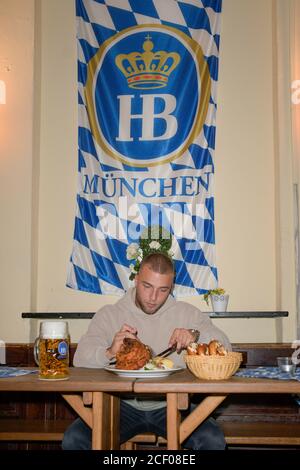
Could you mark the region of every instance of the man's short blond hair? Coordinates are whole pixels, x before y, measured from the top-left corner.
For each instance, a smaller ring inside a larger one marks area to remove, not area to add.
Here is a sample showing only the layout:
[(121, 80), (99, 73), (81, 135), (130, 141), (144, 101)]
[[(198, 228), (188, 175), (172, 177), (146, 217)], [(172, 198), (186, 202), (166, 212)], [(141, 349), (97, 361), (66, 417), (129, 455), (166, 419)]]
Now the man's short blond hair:
[(141, 271), (142, 267), (146, 265), (154, 272), (162, 274), (166, 274), (173, 273), (175, 276), (175, 271), (174, 266), (172, 261), (169, 257), (162, 253), (152, 253), (148, 255), (142, 260), (140, 267)]

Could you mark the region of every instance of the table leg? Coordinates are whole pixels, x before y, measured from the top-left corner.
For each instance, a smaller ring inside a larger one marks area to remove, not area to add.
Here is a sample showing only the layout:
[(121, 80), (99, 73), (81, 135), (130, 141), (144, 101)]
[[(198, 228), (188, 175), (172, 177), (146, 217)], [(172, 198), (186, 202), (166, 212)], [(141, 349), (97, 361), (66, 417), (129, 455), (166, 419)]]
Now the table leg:
[(119, 450), (120, 448), (120, 425), (119, 427), (120, 421), (120, 398), (116, 396), (111, 395), (110, 397), (111, 405), (111, 416), (110, 420), (111, 434), (111, 444), (110, 448), (113, 450)]
[(202, 423), (219, 405), (227, 396), (208, 396), (183, 420), (180, 426), (180, 444)]
[(178, 408), (178, 397), (176, 393), (167, 393), (167, 444), (168, 450), (178, 450), (180, 447), (179, 438), (179, 434), (180, 418)]
[(107, 393), (101, 392), (93, 392), (93, 403), (92, 412), (93, 420), (92, 433), (92, 450), (103, 450), (110, 449), (111, 445), (111, 397)]
[[(97, 450), (108, 449), (108, 450), (112, 449), (116, 450), (119, 449), (119, 410), (120, 402), (119, 398), (103, 392), (89, 392), (82, 395), (62, 394), (63, 397), (76, 412), (85, 422), (88, 426), (92, 428), (92, 448)], [(86, 404), (92, 404), (92, 408), (84, 406)]]
[(84, 407), (84, 403), (82, 395), (80, 395), (62, 394), (63, 397), (68, 403), (76, 412), (80, 417), (88, 426), (92, 428), (92, 413), (91, 408)]

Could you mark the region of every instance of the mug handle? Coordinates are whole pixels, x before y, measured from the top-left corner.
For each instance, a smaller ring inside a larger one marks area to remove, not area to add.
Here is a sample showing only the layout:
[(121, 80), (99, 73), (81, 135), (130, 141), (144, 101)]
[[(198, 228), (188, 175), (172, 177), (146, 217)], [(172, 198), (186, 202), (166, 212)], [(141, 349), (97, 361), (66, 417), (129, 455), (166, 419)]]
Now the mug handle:
[(37, 365), (39, 366), (39, 344), (40, 338), (37, 338), (35, 341), (33, 349), (34, 359)]

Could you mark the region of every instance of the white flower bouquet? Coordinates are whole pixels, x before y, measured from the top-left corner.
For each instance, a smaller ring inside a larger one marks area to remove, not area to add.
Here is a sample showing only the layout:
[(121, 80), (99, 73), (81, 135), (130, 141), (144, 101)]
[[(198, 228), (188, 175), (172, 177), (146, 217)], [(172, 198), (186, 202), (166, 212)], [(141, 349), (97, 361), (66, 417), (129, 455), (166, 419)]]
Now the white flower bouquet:
[(152, 253), (161, 253), (167, 255), (171, 260), (174, 255), (172, 248), (172, 237), (171, 233), (162, 227), (157, 225), (158, 226), (150, 226), (145, 229), (142, 233), (138, 243), (131, 243), (127, 248), (126, 252), (126, 256), (128, 260), (135, 260), (135, 263), (130, 264), (130, 280), (133, 280), (138, 272), (143, 258)]

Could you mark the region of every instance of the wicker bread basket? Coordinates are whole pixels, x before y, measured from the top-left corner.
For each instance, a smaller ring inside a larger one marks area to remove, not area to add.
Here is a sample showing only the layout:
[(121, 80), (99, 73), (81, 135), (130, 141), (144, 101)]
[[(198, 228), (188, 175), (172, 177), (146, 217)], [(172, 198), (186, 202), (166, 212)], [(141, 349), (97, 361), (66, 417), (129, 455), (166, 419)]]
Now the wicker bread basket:
[(185, 355), (184, 359), (188, 367), (193, 374), (197, 377), (201, 379), (212, 380), (222, 380), (227, 379), (233, 375), (238, 369), (242, 361), (242, 354), (237, 352), (229, 352), (226, 356), (212, 355), (206, 355), (208, 356), (200, 355)]

